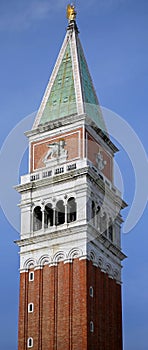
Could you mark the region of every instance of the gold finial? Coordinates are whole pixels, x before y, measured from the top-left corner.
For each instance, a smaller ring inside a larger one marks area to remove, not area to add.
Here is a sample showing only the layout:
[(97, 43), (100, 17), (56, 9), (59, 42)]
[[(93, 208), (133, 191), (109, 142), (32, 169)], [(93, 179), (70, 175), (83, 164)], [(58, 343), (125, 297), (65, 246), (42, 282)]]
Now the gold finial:
[(75, 10), (75, 6), (71, 4), (70, 6), (70, 3), (67, 7), (67, 17), (69, 21), (75, 20), (76, 16), (76, 14), (77, 14)]

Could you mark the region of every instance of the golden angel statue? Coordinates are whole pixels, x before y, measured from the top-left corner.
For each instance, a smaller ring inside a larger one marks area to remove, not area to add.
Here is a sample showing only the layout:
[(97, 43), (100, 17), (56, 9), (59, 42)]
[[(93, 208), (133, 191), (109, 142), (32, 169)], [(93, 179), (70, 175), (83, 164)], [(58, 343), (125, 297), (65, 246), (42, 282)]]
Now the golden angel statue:
[(75, 6), (74, 5), (70, 5), (70, 3), (67, 7), (67, 17), (69, 21), (74, 20), (75, 20), (76, 16)]

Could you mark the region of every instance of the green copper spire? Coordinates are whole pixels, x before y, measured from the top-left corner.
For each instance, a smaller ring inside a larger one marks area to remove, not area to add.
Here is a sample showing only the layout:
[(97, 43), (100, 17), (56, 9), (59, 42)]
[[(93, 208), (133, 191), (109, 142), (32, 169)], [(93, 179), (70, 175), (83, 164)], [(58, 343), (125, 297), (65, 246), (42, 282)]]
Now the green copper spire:
[(89, 71), (87, 63), (84, 54), (80, 41), (81, 40), (77, 40), (78, 53), (81, 77), (82, 86), (82, 90), (84, 105), (84, 109), (86, 114), (95, 122), (100, 129), (106, 133), (106, 128), (102, 114), (99, 104), (98, 100)]
[[(39, 125), (62, 118), (68, 117), (66, 116), (87, 114), (98, 127), (105, 133), (107, 133), (106, 127), (95, 91), (84, 54), (78, 35), (78, 30), (75, 19), (76, 13), (73, 7), (67, 12), (67, 15), (69, 22), (65, 38), (53, 71), (36, 118), (33, 128), (35, 128)], [(73, 13), (70, 13), (71, 9), (72, 9)]]
[(43, 124), (48, 121), (67, 116), (67, 115), (76, 114), (77, 112), (76, 100), (74, 82), (73, 72), (72, 65), (72, 60), (70, 48), (70, 44), (68, 43), (67, 47), (60, 66), (56, 77), (52, 87), (51, 92), (48, 99), (39, 124)]

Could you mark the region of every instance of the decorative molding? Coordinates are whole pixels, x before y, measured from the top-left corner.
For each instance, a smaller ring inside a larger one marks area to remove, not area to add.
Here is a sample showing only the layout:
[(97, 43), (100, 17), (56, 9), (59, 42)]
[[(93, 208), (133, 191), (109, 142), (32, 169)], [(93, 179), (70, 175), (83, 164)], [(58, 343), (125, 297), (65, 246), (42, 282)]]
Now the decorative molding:
[(68, 259), (72, 260), (76, 258), (79, 258), (83, 255), (83, 251), (81, 249), (77, 248), (73, 248), (73, 249), (69, 251), (68, 255)]
[(66, 257), (67, 259), (66, 252), (62, 251), (58, 251), (53, 257), (53, 262), (59, 263), (57, 262), (65, 261)]
[(61, 250), (56, 252), (53, 256), (46, 254), (47, 255), (43, 255), (38, 259), (27, 259), (23, 265), (22, 269), (20, 269), (20, 273), (26, 272), (33, 268), (34, 270), (43, 269), (44, 266), (47, 265), (50, 267), (54, 266), (58, 266), (59, 261), (65, 263), (63, 264), (72, 263), (74, 259), (79, 259), (79, 261), (86, 260), (88, 260), (92, 262), (93, 266), (100, 268), (102, 272), (107, 273), (110, 278), (114, 279), (119, 283), (121, 283), (120, 277), (121, 273), (121, 267), (116, 268), (116, 265), (111, 262), (110, 263), (110, 259), (104, 256), (103, 258), (99, 253), (97, 254), (96, 255), (95, 251), (91, 250), (86, 254), (82, 249), (76, 248), (72, 248), (69, 252), (63, 251)]
[(41, 256), (41, 257), (38, 261), (39, 266), (44, 266), (50, 263), (50, 257), (48, 255), (45, 255)]
[(96, 255), (92, 250), (89, 254), (90, 261), (91, 260), (94, 264), (96, 261)]
[(103, 257), (99, 257), (98, 261), (98, 265), (101, 269), (103, 266), (104, 262), (102, 258)]
[(30, 269), (35, 267), (36, 266), (36, 262), (35, 259), (31, 258), (29, 259), (27, 259), (24, 264), (24, 269)]

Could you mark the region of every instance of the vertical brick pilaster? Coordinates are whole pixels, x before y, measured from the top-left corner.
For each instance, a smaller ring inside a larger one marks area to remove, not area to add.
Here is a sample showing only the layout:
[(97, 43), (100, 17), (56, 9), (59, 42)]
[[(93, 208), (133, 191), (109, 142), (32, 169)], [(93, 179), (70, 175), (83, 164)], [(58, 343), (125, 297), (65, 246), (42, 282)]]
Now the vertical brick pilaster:
[(87, 349), (87, 286), (86, 282), (87, 270), (87, 261), (85, 260), (79, 261), (79, 259), (74, 259), (73, 264), (73, 295), (72, 316), (72, 346), (73, 344), (72, 350), (82, 349), (83, 350)]
[(113, 280), (112, 298), (112, 322), (113, 328), (112, 326), (113, 338), (113, 349), (116, 348), (116, 340), (117, 334), (116, 336), (117, 330), (117, 319), (116, 304), (117, 300), (116, 299), (116, 282), (117, 281)]
[(102, 330), (103, 334), (102, 339), (102, 349), (106, 350), (106, 310), (107, 312), (106, 307), (106, 273), (102, 272), (101, 275), (102, 279), (101, 284), (102, 282), (102, 306), (101, 310), (102, 314)]
[(88, 261), (86, 260), (79, 261), (78, 259), (77, 263), (80, 264), (80, 296), (79, 300), (81, 317), (82, 333), (82, 349), (87, 349), (88, 347), (88, 339), (87, 335), (88, 331), (88, 323), (87, 304), (88, 293), (87, 286), (87, 277)]
[(42, 350), (42, 329), (43, 313), (43, 269), (42, 267), (39, 271), (39, 332), (38, 339), (39, 349)]
[(38, 269), (34, 271), (34, 283), (33, 281), (34, 287), (34, 293), (32, 297), (33, 297), (34, 305), (34, 311), (32, 315), (30, 313), (31, 322), (30, 326), (28, 330), (28, 337), (33, 337), (34, 345), (34, 349), (37, 350), (39, 349), (40, 337), (40, 297), (41, 299), (40, 292), (40, 276), (41, 272), (40, 269)]
[[(96, 308), (96, 292), (95, 294), (96, 288), (96, 275), (95, 273), (96, 267), (94, 267), (91, 261), (89, 262), (87, 262), (88, 267), (87, 270), (87, 296), (88, 294), (87, 301), (87, 305), (88, 323), (88, 349), (90, 350), (97, 349), (97, 336), (96, 338), (97, 332), (97, 320), (96, 313), (98, 313), (98, 311)], [(94, 332), (90, 332), (90, 322), (92, 321), (94, 325)], [(90, 295), (90, 286), (93, 287), (94, 295), (92, 298)]]
[(94, 291), (95, 305), (95, 328), (96, 344), (95, 343), (96, 349), (100, 349), (100, 334), (101, 336), (100, 329), (101, 324), (100, 319), (100, 309), (101, 293), (98, 299), (98, 294), (100, 290), (100, 268), (99, 270), (96, 266), (95, 271), (95, 287)]
[(122, 349), (122, 313), (121, 296), (121, 286), (118, 284), (116, 284), (116, 290), (117, 306), (117, 344), (119, 345), (117, 345), (119, 349)]
[(49, 311), (48, 322), (47, 331), (49, 331), (45, 334), (44, 332), (44, 336), (46, 340), (44, 340), (44, 344), (47, 346), (44, 346), (43, 350), (52, 349), (50, 350), (55, 350), (56, 348), (56, 332), (57, 326), (56, 328), (56, 323), (57, 315), (56, 317), (57, 309), (56, 310), (57, 302), (56, 295), (57, 291), (57, 266), (51, 266), (53, 267), (48, 267), (49, 271), (48, 275), (49, 279), (48, 283), (48, 287), (47, 286), (47, 281), (45, 281), (45, 288), (47, 288), (49, 288), (48, 299), (48, 308), (46, 311), (46, 318)]
[(47, 336), (49, 333), (50, 335), (50, 328), (51, 328), (53, 323), (52, 316), (52, 307), (50, 302), (51, 290), (50, 270), (50, 269), (48, 265), (45, 265), (43, 269), (43, 289), (42, 308), (42, 350), (48, 350), (49, 344), (49, 340)]
[(57, 348), (58, 350), (63, 349), (63, 345), (64, 346), (64, 350), (69, 350), (70, 348), (70, 336), (69, 332), (70, 328), (70, 291), (69, 287), (70, 277), (70, 264), (65, 264), (61, 261), (58, 265), (58, 290), (57, 311)]
[(27, 292), (28, 286), (27, 288), (28, 282), (28, 273), (21, 273), (20, 276), (20, 289), (19, 308), (19, 318), (18, 337), (18, 350), (26, 350), (27, 338), (27, 326), (28, 322), (27, 317), (27, 309), (26, 311), (27, 305), (27, 301), (28, 297)]
[(111, 346), (110, 331), (110, 326), (109, 319), (110, 321), (111, 304), (110, 295), (109, 282), (109, 278), (107, 273), (105, 276), (105, 282), (106, 280), (105, 287), (105, 347), (106, 345), (105, 349), (107, 350), (111, 350)]

